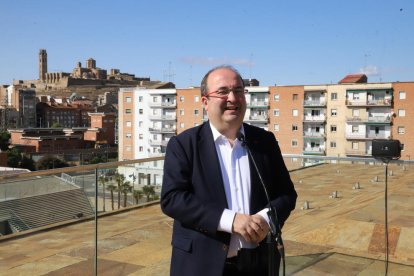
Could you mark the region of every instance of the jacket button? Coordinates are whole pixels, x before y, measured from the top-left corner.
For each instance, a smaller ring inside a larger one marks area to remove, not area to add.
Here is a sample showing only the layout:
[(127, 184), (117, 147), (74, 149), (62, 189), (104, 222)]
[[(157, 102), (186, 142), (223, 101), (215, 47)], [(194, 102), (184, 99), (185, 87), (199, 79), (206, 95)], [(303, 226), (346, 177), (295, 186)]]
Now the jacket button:
[(228, 247), (225, 243), (223, 246), (223, 251), (228, 251)]

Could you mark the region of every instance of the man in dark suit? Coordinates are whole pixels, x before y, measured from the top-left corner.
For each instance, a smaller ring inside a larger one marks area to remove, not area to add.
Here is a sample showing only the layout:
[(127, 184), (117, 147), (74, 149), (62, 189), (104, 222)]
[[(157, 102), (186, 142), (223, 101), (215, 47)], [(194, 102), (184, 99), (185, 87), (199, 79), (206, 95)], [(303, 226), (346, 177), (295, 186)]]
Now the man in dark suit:
[[(231, 66), (221, 66), (208, 71), (201, 84), (202, 101), (208, 115), (209, 121), (199, 126), (188, 130), (170, 139), (167, 148), (164, 167), (164, 176), (161, 197), (161, 207), (163, 212), (174, 219), (172, 243), (171, 275), (209, 275), (266, 275), (267, 268), (266, 261), (265, 238), (269, 230), (267, 211), (268, 202), (258, 174), (242, 142), (237, 137), (244, 136), (264, 182), (268, 190), (271, 203), (275, 210), (281, 227), (295, 206), (297, 195), (281, 155), (280, 149), (273, 134), (262, 129), (242, 123), (246, 109), (245, 89), (241, 75)], [(280, 257), (276, 262), (276, 271), (280, 262)]]

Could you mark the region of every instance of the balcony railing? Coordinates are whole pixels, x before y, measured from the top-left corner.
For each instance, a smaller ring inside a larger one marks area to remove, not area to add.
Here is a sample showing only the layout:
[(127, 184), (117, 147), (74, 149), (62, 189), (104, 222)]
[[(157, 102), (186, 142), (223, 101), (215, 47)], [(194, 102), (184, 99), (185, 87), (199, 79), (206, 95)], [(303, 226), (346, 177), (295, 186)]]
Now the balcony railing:
[(304, 154), (319, 154), (324, 155), (325, 153), (325, 148), (323, 147), (305, 147), (303, 151)]
[(150, 102), (149, 105), (150, 107), (165, 108), (174, 108), (176, 107), (176, 103), (174, 102)]
[[(170, 244), (172, 219), (162, 213), (158, 198), (162, 181), (164, 157), (142, 159), (82, 166), (10, 175), (0, 174), (0, 214), (2, 221), (10, 227), (0, 238), (4, 250), (0, 250), (0, 264), (1, 275), (57, 274), (79, 274), (81, 269), (83, 275), (128, 275), (133, 274), (168, 275), (171, 256)], [(286, 164), (290, 170), (320, 163), (325, 165), (291, 171), (290, 175), (299, 195), (296, 207), (284, 225), (284, 241), (300, 243), (301, 250), (292, 250), (286, 258), (286, 267), (297, 272), (315, 271), (315, 274), (336, 275), (339, 267), (360, 274), (370, 275), (378, 272), (378, 265), (371, 270), (368, 266), (354, 266), (355, 262), (362, 263), (376, 263), (381, 266), (384, 258), (382, 239), (371, 239), (369, 249), (366, 242), (350, 244), (347, 240), (335, 238), (339, 236), (353, 236), (355, 229), (334, 227), (346, 220), (356, 225), (369, 236), (378, 233), (378, 222), (383, 220), (383, 208), (377, 203), (383, 199), (384, 167), (382, 162), (369, 157), (370, 150), (346, 150), (347, 154), (365, 156), (361, 158), (292, 155), (284, 156)], [(389, 190), (394, 196), (388, 198), (390, 206), (398, 206), (398, 212), (408, 218), (414, 216), (411, 202), (413, 177), (411, 169), (414, 162), (404, 155), (405, 160), (390, 161)], [(399, 241), (393, 248), (393, 262), (389, 272), (396, 275), (410, 275), (414, 273), (413, 248)], [(129, 190), (141, 190), (145, 187), (154, 187), (155, 195), (149, 195), (149, 203), (146, 195), (138, 197), (138, 203)], [(126, 188), (126, 197), (122, 194), (118, 202), (116, 173), (126, 176), (121, 187)], [(410, 219), (393, 220), (393, 227), (409, 230), (412, 224)], [(145, 266), (129, 264), (132, 255), (127, 252), (132, 252), (137, 256), (145, 257)], [(368, 216), (348, 216), (357, 209), (362, 212), (368, 208), (371, 212)], [(315, 238), (320, 242), (320, 253), (315, 255)], [(305, 258), (312, 261), (298, 265), (298, 258)], [(338, 190), (339, 199), (327, 196)], [(335, 253), (335, 248), (346, 250), (346, 254)], [(43, 224), (33, 228), (29, 221)], [(79, 202), (86, 203), (86, 209), (80, 208)], [(336, 215), (326, 220), (327, 213)], [(314, 221), (322, 221), (322, 225), (316, 226)], [(117, 261), (107, 262), (115, 256)], [(315, 231), (309, 236), (310, 227)], [(327, 260), (332, 266), (323, 265)], [(312, 219), (303, 219), (311, 214)], [(42, 258), (34, 257), (33, 252)], [(327, 231), (330, 239), (326, 240)]]
[(305, 131), (304, 133), (303, 131), (303, 136), (306, 137), (312, 137), (321, 138), (325, 137), (325, 133), (313, 131)]
[(324, 115), (313, 116), (311, 115), (306, 115), (303, 117), (303, 121), (306, 122), (322, 122), (326, 121), (326, 116)]
[(259, 115), (257, 116), (249, 116), (248, 121), (255, 122), (268, 122), (268, 116), (263, 115)]
[(346, 100), (346, 105), (351, 106), (391, 106), (391, 100), (389, 99), (385, 99), (367, 100), (353, 100), (350, 99)]
[(319, 106), (326, 106), (326, 101), (324, 100), (304, 100), (303, 105), (306, 106), (314, 107)]
[(176, 115), (150, 115), (149, 118), (151, 120), (176, 120)]
[(347, 154), (345, 155), (354, 156), (370, 156), (372, 155), (372, 151), (371, 150), (367, 150), (361, 149), (362, 150), (354, 149), (347, 149), (345, 153)]
[(266, 101), (251, 101), (247, 103), (247, 107), (252, 108), (265, 108), (269, 107), (269, 103)]
[(161, 128), (157, 127), (159, 128), (149, 128), (150, 133), (151, 132), (158, 133), (175, 133), (176, 129), (172, 127), (167, 128), (165, 127)]

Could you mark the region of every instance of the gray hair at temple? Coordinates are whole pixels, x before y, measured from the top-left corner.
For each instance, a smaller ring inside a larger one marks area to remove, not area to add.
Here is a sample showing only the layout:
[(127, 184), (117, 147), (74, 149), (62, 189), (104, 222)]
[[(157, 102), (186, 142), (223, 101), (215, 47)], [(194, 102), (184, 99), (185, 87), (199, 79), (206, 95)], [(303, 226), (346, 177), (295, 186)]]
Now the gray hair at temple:
[(201, 95), (204, 96), (208, 93), (207, 80), (210, 74), (214, 71), (220, 69), (228, 69), (232, 71), (237, 74), (238, 77), (240, 78), (244, 88), (244, 83), (243, 79), (240, 74), (233, 66), (229, 65), (221, 65), (216, 67), (215, 67), (208, 71), (202, 80), (200, 89), (201, 91)]

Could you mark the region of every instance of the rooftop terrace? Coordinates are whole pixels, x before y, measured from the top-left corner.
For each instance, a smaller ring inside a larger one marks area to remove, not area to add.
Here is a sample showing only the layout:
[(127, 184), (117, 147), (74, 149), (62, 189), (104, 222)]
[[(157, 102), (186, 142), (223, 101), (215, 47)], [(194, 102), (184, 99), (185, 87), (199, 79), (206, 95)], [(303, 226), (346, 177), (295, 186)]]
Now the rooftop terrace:
[[(282, 230), (286, 249), (286, 270), (288, 275), (384, 275), (385, 270), (384, 205), (384, 165), (347, 164), (327, 164), (291, 171), (291, 175), (299, 196), (296, 208)], [(69, 224), (62, 223), (0, 237), (0, 275), (94, 275), (94, 227), (98, 224), (97, 275), (169, 275), (169, 265), (171, 250), (170, 244), (172, 220), (161, 213), (158, 201), (143, 203), (139, 206), (132, 206), (116, 211), (102, 212), (96, 224), (94, 220), (87, 218), (73, 221)], [(414, 275), (414, 169), (414, 165), (400, 164), (390, 164), (388, 182), (389, 258), (389, 275)], [(309, 208), (304, 208), (306, 200)], [(336, 191), (337, 197), (331, 196)]]

